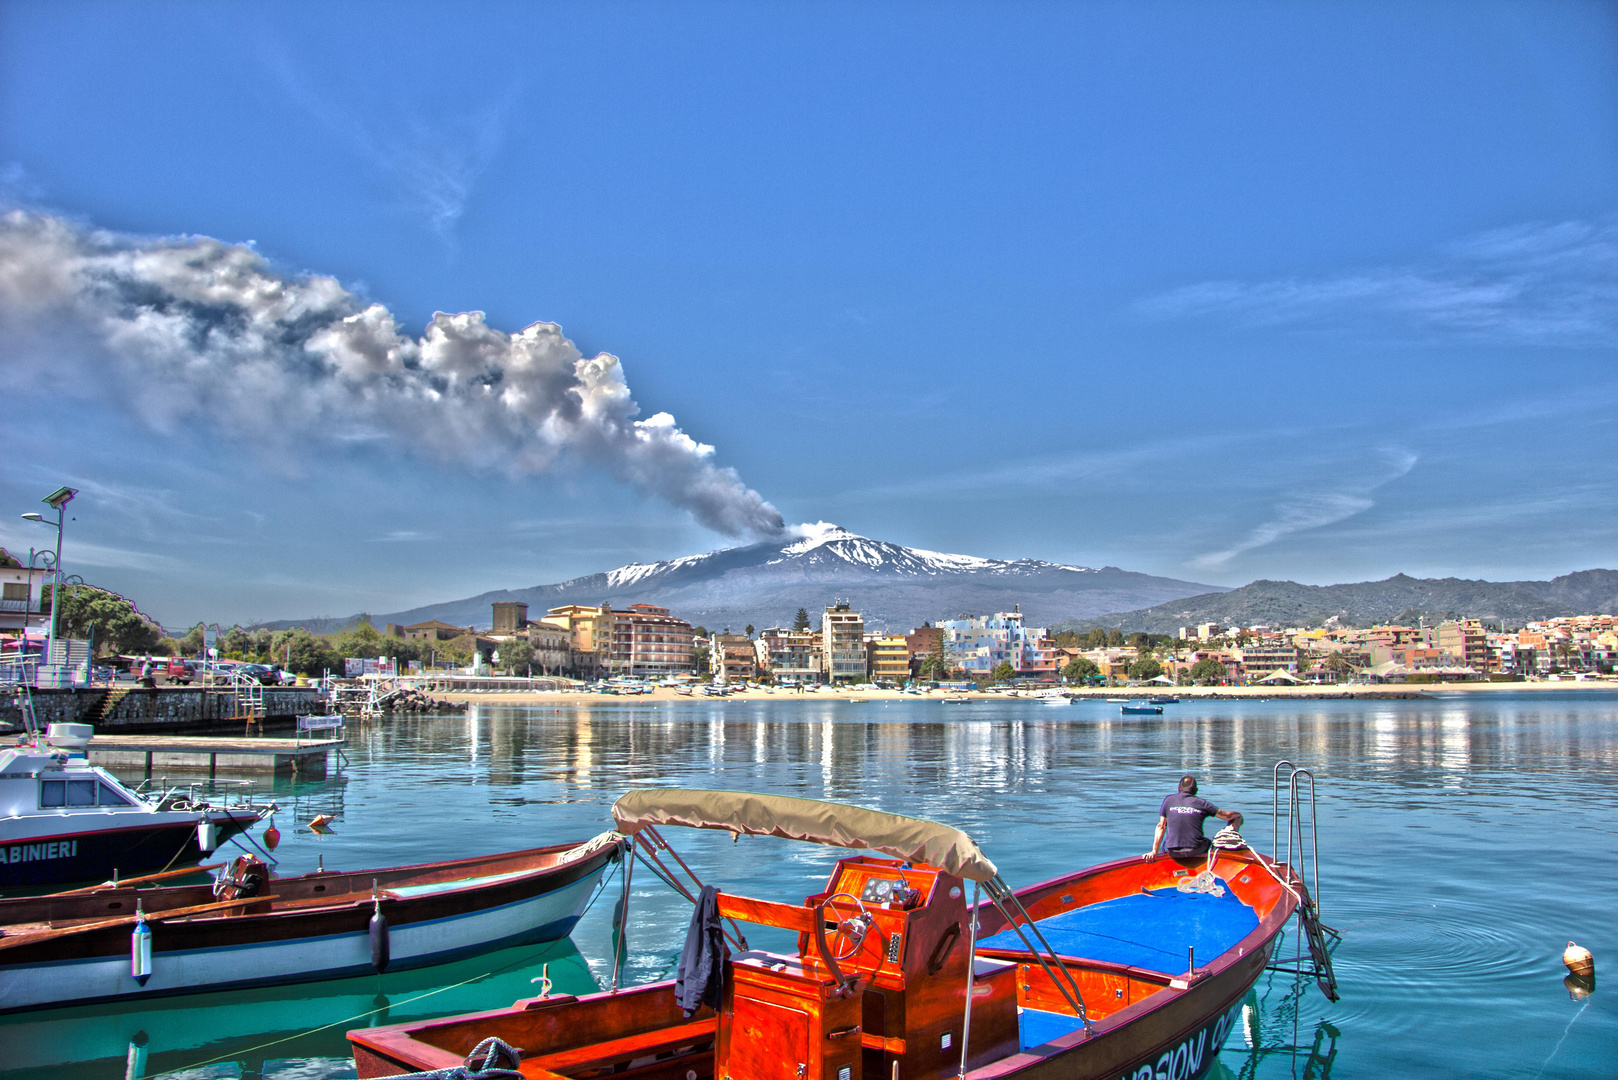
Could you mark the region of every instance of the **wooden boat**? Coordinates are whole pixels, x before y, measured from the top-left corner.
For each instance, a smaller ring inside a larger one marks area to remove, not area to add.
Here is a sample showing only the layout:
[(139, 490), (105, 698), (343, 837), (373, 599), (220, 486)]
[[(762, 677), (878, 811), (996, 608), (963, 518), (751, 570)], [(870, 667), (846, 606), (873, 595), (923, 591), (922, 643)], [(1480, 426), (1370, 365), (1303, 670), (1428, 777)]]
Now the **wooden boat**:
[(1161, 715), (1164, 708), (1160, 705), (1154, 705), (1144, 701), (1132, 701), (1120, 706), (1120, 715)]
[(740, 793), (642, 789), (620, 798), (613, 811), (620, 831), (633, 835), (639, 859), (669, 848), (657, 829), (674, 824), (875, 850), (838, 861), (824, 890), (795, 905), (718, 892), (716, 911), (727, 920), (795, 930), (798, 950), (780, 954), (747, 948), (722, 960), (718, 1002), (683, 1014), (673, 980), (593, 995), (526, 998), (507, 1009), (348, 1032), (360, 1078), (458, 1066), (479, 1045), (485, 1058), (496, 1039), (520, 1050), (520, 1074), (533, 1080), (940, 1080), (959, 1075), (972, 1080), (1196, 1079), (1207, 1074), (1251, 987), (1268, 965), (1277, 935), (1308, 896), (1298, 875), (1251, 850), (1216, 850), (1214, 859), (1133, 858), (1074, 872), (1012, 893), (970, 837), (939, 823), (810, 800)]
[(0, 899), (0, 1012), (44, 1007), (353, 976), (430, 965), (510, 946), (558, 939), (569, 935), (608, 864), (621, 856), (620, 838), (608, 833), (589, 842), (404, 867), (346, 872), (328, 870), (278, 879), (259, 860), (239, 856), (214, 883), (141, 887), (139, 879), (51, 896)]

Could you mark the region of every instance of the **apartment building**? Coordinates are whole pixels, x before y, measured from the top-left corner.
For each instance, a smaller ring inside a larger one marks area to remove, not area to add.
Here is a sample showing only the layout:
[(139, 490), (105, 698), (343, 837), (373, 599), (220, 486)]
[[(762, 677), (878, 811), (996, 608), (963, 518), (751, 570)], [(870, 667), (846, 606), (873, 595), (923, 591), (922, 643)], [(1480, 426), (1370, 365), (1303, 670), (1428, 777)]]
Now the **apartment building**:
[(910, 661), (911, 656), (905, 635), (884, 635), (869, 637), (866, 642), (866, 660), (871, 681), (901, 686), (909, 680), (911, 669)]
[(1452, 656), (1454, 664), (1471, 667), (1481, 673), (1498, 668), (1497, 662), (1492, 664), (1487, 633), (1480, 622), (1474, 619), (1467, 619), (1442, 623), (1437, 630), (1437, 647)]
[(571, 635), (572, 665), (577, 673), (661, 677), (691, 671), (695, 645), (695, 632), (690, 623), (671, 615), (668, 608), (638, 602), (618, 611), (605, 604), (597, 606), (571, 605), (550, 609), (546, 622), (567, 626)]
[(811, 630), (801, 631), (778, 627), (762, 630), (753, 644), (758, 668), (769, 672), (776, 683), (783, 685), (795, 685), (820, 681), (821, 674), (821, 635)]
[(864, 641), (864, 626), (861, 614), (852, 610), (848, 601), (839, 600), (824, 610), (821, 631), (822, 665), (828, 682), (859, 682), (867, 679), (867, 659)]
[(977, 675), (987, 675), (1003, 662), (1010, 663), (1018, 673), (1053, 672), (1057, 651), (1044, 640), (1048, 637), (1044, 629), (1025, 627), (1019, 609), (986, 617), (963, 615), (953, 620), (940, 621), (939, 628), (943, 631), (945, 656), (952, 666)]
[(742, 682), (756, 679), (758, 674), (757, 656), (755, 642), (744, 634), (726, 634), (720, 633), (711, 635), (709, 657), (710, 669), (720, 682)]

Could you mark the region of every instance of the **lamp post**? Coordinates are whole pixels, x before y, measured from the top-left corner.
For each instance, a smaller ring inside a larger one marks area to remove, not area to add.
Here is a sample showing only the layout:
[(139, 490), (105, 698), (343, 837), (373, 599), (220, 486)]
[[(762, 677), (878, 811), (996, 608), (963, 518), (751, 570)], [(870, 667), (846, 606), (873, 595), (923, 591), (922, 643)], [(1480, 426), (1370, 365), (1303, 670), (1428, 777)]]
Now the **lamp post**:
[[(61, 593), (62, 582), (61, 557), (65, 516), (65, 505), (78, 494), (77, 490), (63, 486), (41, 500), (57, 511), (56, 527), (57, 539), (52, 561), (55, 581), (52, 590), (52, 605), (47, 638), (46, 663), (52, 667), (52, 684), (56, 683), (54, 646), (55, 642), (59, 607), (62, 600)], [(31, 512), (22, 515), (23, 519), (48, 524), (53, 524), (40, 514)]]

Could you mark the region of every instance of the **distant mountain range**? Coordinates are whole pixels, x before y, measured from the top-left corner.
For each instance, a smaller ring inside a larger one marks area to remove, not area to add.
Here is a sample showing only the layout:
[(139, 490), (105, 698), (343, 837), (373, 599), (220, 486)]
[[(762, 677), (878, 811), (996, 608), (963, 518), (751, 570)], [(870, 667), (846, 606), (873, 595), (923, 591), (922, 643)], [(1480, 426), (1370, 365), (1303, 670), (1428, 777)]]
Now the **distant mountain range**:
[[(489, 627), (493, 601), (519, 601), (529, 604), (534, 618), (559, 605), (646, 602), (668, 607), (678, 616), (711, 629), (789, 625), (799, 607), (808, 609), (817, 626), (820, 611), (837, 598), (846, 598), (865, 615), (867, 627), (899, 632), (960, 613), (990, 614), (1020, 605), (1031, 626), (1154, 604), (1218, 589), (1214, 586), (1131, 572), (1114, 567), (1090, 568), (1025, 559), (1009, 561), (934, 552), (867, 538), (834, 525), (803, 526), (798, 537), (652, 563), (630, 565), (552, 585), (489, 592), (472, 597), (371, 616), (372, 623), (412, 624), (435, 619), (462, 626)], [(352, 624), (359, 616), (342, 619), (282, 620), (269, 627), (303, 626), (322, 632)]]
[(1334, 617), (1343, 625), (1358, 627), (1389, 623), (1415, 625), (1420, 618), (1430, 622), (1465, 617), (1517, 626), (1527, 621), (1578, 614), (1618, 614), (1618, 570), (1591, 569), (1543, 581), (1493, 582), (1452, 578), (1419, 579), (1400, 574), (1381, 581), (1311, 587), (1288, 581), (1259, 580), (1240, 588), (1192, 596), (1140, 609), (1062, 621), (1052, 629), (1086, 630), (1094, 627), (1173, 634), (1180, 628), (1213, 621), (1225, 626), (1314, 626)]

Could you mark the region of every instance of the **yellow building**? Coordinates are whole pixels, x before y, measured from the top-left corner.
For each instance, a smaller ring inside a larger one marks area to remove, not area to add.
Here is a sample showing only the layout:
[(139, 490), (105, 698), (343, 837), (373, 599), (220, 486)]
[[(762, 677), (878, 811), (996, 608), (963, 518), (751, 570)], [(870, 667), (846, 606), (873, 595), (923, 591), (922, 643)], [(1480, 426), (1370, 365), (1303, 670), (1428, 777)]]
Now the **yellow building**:
[(908, 681), (910, 673), (910, 653), (907, 638), (901, 634), (871, 638), (867, 642), (868, 669), (871, 681), (880, 683), (885, 682), (901, 685)]

